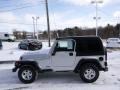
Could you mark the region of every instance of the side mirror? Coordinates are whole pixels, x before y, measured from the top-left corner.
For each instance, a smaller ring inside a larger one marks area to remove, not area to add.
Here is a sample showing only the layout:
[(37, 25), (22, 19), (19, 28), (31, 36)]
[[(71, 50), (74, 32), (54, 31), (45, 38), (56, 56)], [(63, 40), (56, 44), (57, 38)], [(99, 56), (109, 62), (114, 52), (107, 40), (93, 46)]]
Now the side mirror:
[(55, 56), (56, 52), (59, 52), (59, 48), (55, 48), (52, 54), (52, 56)]

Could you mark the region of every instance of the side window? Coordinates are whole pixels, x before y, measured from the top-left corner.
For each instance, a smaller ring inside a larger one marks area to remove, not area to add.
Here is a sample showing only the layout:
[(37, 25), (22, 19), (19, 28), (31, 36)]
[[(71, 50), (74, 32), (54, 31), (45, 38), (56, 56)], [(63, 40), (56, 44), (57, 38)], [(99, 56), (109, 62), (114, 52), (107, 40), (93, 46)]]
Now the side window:
[(4, 34), (5, 37), (9, 37), (9, 34)]
[(74, 41), (72, 40), (59, 40), (57, 44), (56, 50), (59, 51), (74, 51)]
[(83, 56), (90, 55), (97, 55), (98, 53), (98, 55), (103, 52), (103, 47), (102, 43), (99, 39), (95, 38), (83, 38), (85, 39), (78, 40), (77, 46), (76, 49), (78, 57), (79, 55)]

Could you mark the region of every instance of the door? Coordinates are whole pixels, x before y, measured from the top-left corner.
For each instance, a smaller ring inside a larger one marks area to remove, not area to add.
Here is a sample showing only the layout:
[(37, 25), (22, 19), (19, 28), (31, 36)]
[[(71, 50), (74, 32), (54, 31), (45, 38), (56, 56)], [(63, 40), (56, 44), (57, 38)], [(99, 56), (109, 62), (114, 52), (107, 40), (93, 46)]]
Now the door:
[(76, 54), (75, 51), (75, 41), (70, 39), (66, 39), (68, 40), (58, 40), (55, 48), (52, 56), (52, 63), (53, 67), (59, 67), (59, 69), (62, 68), (60, 69), (67, 67), (65, 68), (70, 67), (72, 67), (74, 64)]

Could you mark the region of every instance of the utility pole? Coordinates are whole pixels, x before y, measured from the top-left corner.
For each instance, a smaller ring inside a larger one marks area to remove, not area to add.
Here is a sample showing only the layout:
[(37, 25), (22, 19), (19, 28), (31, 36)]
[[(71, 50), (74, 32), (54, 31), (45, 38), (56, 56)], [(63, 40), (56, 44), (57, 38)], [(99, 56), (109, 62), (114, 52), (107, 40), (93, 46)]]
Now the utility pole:
[(120, 39), (120, 16), (116, 16), (118, 28), (118, 36)]
[(37, 21), (39, 18), (40, 17), (36, 17), (36, 25), (37, 37), (37, 41), (39, 38), (39, 34), (37, 26)]
[(100, 1), (96, 0), (91, 2), (93, 5), (95, 2), (96, 10), (96, 17), (94, 18), (96, 21), (96, 36), (98, 36), (98, 19), (100, 19), (100, 17), (98, 17), (98, 3), (103, 3), (103, 1)]
[(38, 36), (37, 23), (37, 19), (38, 21), (39, 17), (32, 17), (33, 21), (34, 33), (34, 40), (36, 37), (36, 30), (37, 32), (37, 38), (38, 40)]
[(96, 0), (96, 36), (98, 36), (98, 4)]
[(46, 8), (46, 13), (47, 19), (47, 23), (48, 35), (48, 46), (50, 47), (51, 46), (50, 39), (51, 39), (50, 34), (50, 26), (49, 17), (49, 13), (48, 4), (48, 0), (45, 0)]
[(35, 18), (33, 17), (32, 16), (33, 22), (33, 30), (34, 28), (33, 36), (35, 40), (35, 20), (34, 22)]

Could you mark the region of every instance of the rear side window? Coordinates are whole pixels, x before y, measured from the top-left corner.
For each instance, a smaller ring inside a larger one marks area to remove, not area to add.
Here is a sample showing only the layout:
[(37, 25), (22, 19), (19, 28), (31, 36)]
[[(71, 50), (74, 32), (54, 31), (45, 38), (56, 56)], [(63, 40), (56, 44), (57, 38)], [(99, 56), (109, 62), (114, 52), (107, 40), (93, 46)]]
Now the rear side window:
[(86, 55), (84, 56), (91, 55), (100, 55), (104, 53), (103, 50), (103, 46), (101, 40), (98, 38), (83, 38), (78, 41), (77, 42), (76, 51), (78, 56), (79, 55), (84, 55), (82, 56)]

